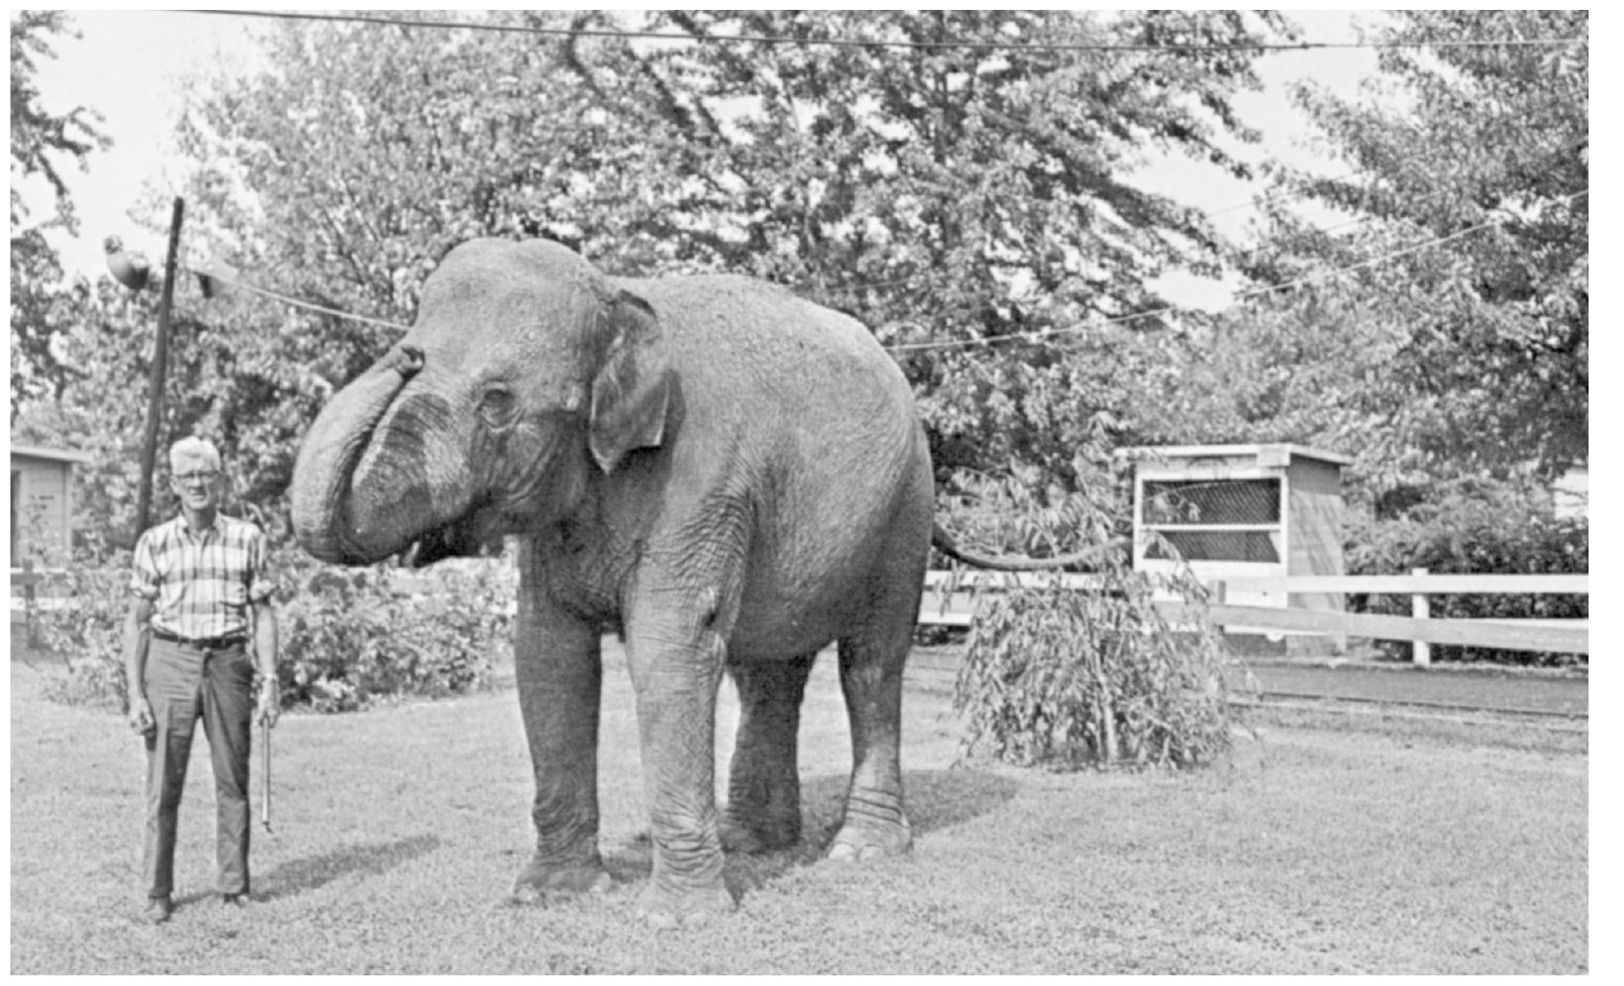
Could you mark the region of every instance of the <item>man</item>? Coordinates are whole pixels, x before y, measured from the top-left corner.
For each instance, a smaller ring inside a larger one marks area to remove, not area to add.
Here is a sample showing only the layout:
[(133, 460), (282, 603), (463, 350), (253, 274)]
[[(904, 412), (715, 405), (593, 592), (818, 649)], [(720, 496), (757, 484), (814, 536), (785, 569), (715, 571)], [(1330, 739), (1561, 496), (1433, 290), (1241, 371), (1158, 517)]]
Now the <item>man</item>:
[[(182, 505), (179, 516), (143, 532), (134, 551), (131, 590), (136, 598), (124, 631), (131, 728), (144, 737), (148, 753), (143, 871), (148, 899), (144, 919), (157, 925), (168, 921), (173, 911), (172, 880), (178, 812), (196, 722), (201, 718), (211, 755), (216, 797), (218, 888), (224, 906), (241, 907), (249, 891), (248, 863), (250, 820), (248, 797), (251, 719), (274, 725), (280, 707), (276, 673), (277, 625), (269, 600), (265, 536), (254, 524), (219, 514), (222, 460), (214, 444), (188, 437), (170, 448), (171, 485)], [(253, 698), (254, 663), (249, 652), (257, 656), (261, 684), (255, 713)]]

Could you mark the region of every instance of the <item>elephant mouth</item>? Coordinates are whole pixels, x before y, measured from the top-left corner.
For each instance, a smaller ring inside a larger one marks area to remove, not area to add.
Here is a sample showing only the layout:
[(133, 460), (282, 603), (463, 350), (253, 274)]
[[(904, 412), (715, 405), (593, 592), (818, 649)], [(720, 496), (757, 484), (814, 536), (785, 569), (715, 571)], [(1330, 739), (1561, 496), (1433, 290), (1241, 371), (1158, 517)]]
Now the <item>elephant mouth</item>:
[(422, 568), (448, 558), (459, 557), (494, 557), (501, 554), (503, 547), (503, 534), (501, 528), (483, 518), (480, 512), (474, 512), (464, 518), (425, 532), (412, 542), (399, 554), (403, 564), (413, 569)]

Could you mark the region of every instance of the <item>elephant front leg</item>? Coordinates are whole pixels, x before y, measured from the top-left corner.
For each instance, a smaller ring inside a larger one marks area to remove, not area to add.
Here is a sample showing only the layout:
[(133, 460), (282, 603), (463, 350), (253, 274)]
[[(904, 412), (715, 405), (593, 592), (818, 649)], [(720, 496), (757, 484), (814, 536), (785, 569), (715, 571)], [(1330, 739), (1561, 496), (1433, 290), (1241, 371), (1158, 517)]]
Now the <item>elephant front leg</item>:
[(608, 890), (612, 880), (602, 863), (598, 843), (597, 749), (602, 670), (599, 638), (596, 629), (535, 599), (522, 589), (514, 648), (517, 688), (535, 775), (535, 793), (532, 812), (536, 835), (535, 854), (515, 878), (510, 897), (516, 903), (544, 902), (553, 897)]
[(665, 595), (666, 602), (682, 601), (628, 621), (626, 646), (637, 702), (645, 794), (653, 846), (653, 869), (650, 885), (642, 897), (640, 912), (653, 927), (662, 928), (701, 924), (716, 912), (730, 911), (735, 903), (723, 884), (723, 857), (715, 795), (714, 742), (716, 700), (725, 651), (725, 633), (718, 625), (714, 592), (695, 597)]

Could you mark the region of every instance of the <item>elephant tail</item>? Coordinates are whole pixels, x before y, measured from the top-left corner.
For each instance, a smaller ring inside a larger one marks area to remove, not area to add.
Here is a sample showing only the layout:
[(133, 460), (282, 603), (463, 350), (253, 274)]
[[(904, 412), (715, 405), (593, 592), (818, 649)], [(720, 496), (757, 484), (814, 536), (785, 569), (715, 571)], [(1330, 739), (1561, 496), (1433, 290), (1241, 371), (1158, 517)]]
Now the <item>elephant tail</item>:
[(1000, 571), (1038, 571), (1077, 567), (1097, 569), (1114, 553), (1128, 546), (1130, 539), (1118, 537), (1099, 545), (1072, 554), (1042, 559), (1013, 555), (983, 555), (962, 549), (938, 522), (933, 525), (931, 541), (933, 546), (947, 556), (971, 566)]

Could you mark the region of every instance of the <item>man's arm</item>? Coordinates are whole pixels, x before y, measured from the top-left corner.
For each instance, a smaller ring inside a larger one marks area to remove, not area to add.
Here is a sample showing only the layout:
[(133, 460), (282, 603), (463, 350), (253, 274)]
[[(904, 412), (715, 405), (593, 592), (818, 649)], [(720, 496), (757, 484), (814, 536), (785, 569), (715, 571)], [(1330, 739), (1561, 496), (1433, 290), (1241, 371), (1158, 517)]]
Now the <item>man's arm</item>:
[(250, 606), (254, 637), (254, 650), (257, 664), (261, 677), (261, 689), (258, 703), (257, 716), (269, 726), (274, 726), (280, 712), (280, 694), (276, 663), (279, 643), (279, 631), (276, 614), (267, 600)]
[(154, 608), (153, 601), (137, 595), (126, 620), (124, 637), (125, 666), (127, 679), (126, 688), (129, 710), (128, 714), (131, 727), (137, 734), (145, 735), (157, 728), (144, 688), (144, 675), (150, 639), (150, 621)]

